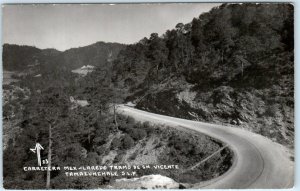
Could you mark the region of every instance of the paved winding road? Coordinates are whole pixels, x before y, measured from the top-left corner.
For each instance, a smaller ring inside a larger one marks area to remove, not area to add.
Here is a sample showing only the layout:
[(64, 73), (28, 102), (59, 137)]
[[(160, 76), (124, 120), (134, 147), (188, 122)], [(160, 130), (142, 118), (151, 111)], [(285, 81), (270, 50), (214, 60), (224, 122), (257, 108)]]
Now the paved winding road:
[(226, 143), (234, 153), (234, 161), (232, 167), (224, 174), (214, 179), (194, 185), (194, 188), (220, 188), (225, 189), (258, 188), (289, 188), (293, 187), (294, 181), (294, 162), (290, 160), (290, 153), (288, 149), (283, 146), (268, 139), (262, 136), (239, 128), (223, 126), (176, 118), (167, 116), (150, 113), (123, 105), (119, 105), (118, 110), (119, 113), (125, 115), (130, 116), (141, 122), (148, 121), (154, 124), (166, 125), (172, 127), (180, 129), (189, 129), (199, 133), (202, 133)]

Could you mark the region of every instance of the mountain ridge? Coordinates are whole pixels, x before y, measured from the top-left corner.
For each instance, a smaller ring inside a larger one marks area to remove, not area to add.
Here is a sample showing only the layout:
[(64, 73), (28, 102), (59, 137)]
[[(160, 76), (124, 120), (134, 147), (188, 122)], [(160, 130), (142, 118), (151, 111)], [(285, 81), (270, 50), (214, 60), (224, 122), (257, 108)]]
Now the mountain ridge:
[[(3, 64), (3, 70), (14, 71), (12, 70), (20, 71), (24, 70), (29, 65), (36, 62), (40, 63), (48, 68), (52, 66), (56, 66), (58, 65), (66, 67), (70, 70), (75, 69), (84, 65), (97, 65), (98, 63), (105, 62), (109, 54), (112, 53), (112, 57), (116, 57), (119, 51), (123, 49), (125, 45), (117, 43), (113, 43), (100, 41), (86, 46), (75, 48), (71, 48), (64, 51), (60, 51), (56, 49), (52, 48), (40, 49), (33, 46), (12, 44), (3, 43), (3, 52), (2, 56)], [(93, 60), (88, 60), (89, 57), (93, 58)], [(72, 57), (76, 57), (76, 59), (72, 59)]]

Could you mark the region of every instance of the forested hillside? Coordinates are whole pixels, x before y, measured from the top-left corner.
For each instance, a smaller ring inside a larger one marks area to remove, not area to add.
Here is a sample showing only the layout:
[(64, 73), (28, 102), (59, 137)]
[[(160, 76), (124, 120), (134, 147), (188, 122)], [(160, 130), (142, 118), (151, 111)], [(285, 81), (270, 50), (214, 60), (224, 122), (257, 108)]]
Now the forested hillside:
[[(133, 75), (139, 76), (139, 75), (145, 67), (151, 69), (147, 75), (147, 81), (160, 81), (172, 75), (183, 75), (188, 82), (196, 85), (215, 84), (219, 85), (231, 81), (239, 74), (247, 76), (247, 71), (243, 71), (250, 67), (254, 69), (258, 69), (257, 77), (261, 77), (261, 67), (268, 68), (269, 63), (262, 63), (266, 58), (283, 57), (280, 53), (293, 51), (293, 9), (292, 5), (266, 4), (225, 4), (217, 8), (215, 8), (208, 13), (200, 15), (199, 18), (194, 18), (192, 22), (186, 24), (178, 23), (175, 29), (169, 30), (159, 38), (158, 33), (152, 33), (149, 38), (144, 38), (138, 43), (127, 47), (119, 56), (118, 60), (115, 61), (116, 66), (123, 65), (115, 68), (120, 74), (129, 73), (129, 79)], [(259, 86), (254, 80), (246, 79), (250, 86)], [(276, 61), (276, 58), (267, 61), (271, 62)], [(271, 77), (269, 75), (263, 77)]]
[(135, 95), (127, 100), (135, 100), (140, 108), (159, 113), (204, 121), (230, 124), (242, 126), (271, 138), (283, 144), (292, 144), (294, 127), (294, 51), (293, 6), (289, 4), (224, 4), (203, 14), (186, 24), (178, 23), (175, 29), (169, 30), (161, 36), (156, 33), (152, 33), (149, 38), (145, 38), (121, 51), (114, 63), (114, 69), (116, 73), (115, 80), (121, 85), (130, 89)]
[(3, 69), (6, 70), (22, 70), (26, 68), (29, 65), (33, 64), (35, 61), (35, 56), (41, 52), (41, 50), (37, 48), (29, 46), (24, 46), (14, 45), (4, 44), (3, 47), (2, 59), (3, 61)]
[(78, 68), (86, 65), (99, 66), (104, 64), (109, 56), (113, 59), (118, 55), (119, 51), (123, 49), (125, 45), (114, 43), (97, 42), (97, 43), (84, 47), (74, 48), (61, 52), (57, 50), (53, 49), (39, 49), (34, 47), (28, 46), (22, 46), (16, 45), (4, 44), (3, 49), (3, 70), (15, 71), (13, 70), (22, 71), (28, 69), (34, 66), (38, 66), (46, 70), (61, 70), (65, 69), (70, 70)]
[[(47, 160), (54, 167), (74, 166), (78, 168), (82, 166), (107, 165), (118, 165), (175, 164), (179, 165), (180, 169), (175, 171), (155, 170), (139, 170), (137, 176), (153, 174), (161, 174), (173, 178), (176, 182), (192, 183), (207, 180), (225, 173), (231, 165), (232, 153), (228, 148), (218, 153), (209, 161), (202, 164), (196, 169), (186, 172), (185, 169), (189, 168), (211, 155), (225, 145), (205, 135), (193, 135), (191, 140), (191, 134), (166, 127), (152, 126), (148, 123), (137, 123), (132, 118), (116, 115), (111, 112), (112, 104), (125, 101), (123, 92), (95, 75), (99, 69), (84, 78), (80, 78), (70, 71), (57, 71), (53, 73), (43, 73), (38, 78), (28, 74), (20, 78), (20, 82), (13, 82), (4, 86), (5, 102), (3, 108), (4, 143), (3, 164), (4, 187), (12, 189), (42, 189), (46, 188), (53, 189), (80, 189), (105, 188), (113, 183), (115, 179), (127, 177), (132, 179), (131, 175), (126, 176), (74, 177), (68, 177), (64, 174), (67, 170), (51, 171), (48, 175), (47, 171), (24, 171), (24, 167), (37, 166), (36, 154), (30, 151), (36, 143), (40, 143), (45, 149), (40, 152), (43, 161)], [(82, 101), (86, 101), (88, 105), (81, 105)], [(42, 165), (46, 167), (47, 163)]]
[[(141, 124), (127, 117), (117, 115), (111, 110), (119, 103), (134, 102), (137, 108), (167, 115), (201, 121), (235, 126), (253, 131), (292, 148), (294, 140), (294, 22), (293, 8), (292, 4), (245, 4), (224, 4), (200, 15), (189, 23), (178, 23), (175, 28), (167, 31), (160, 37), (156, 32), (136, 43), (127, 46), (114, 43), (99, 42), (89, 46), (67, 50), (63, 52), (51, 49), (41, 50), (33, 47), (13, 45), (3, 45), (3, 69), (25, 74), (17, 76), (17, 80), (2, 86), (5, 97), (3, 108), (4, 143), (5, 147), (3, 154), (4, 187), (12, 189), (28, 189), (45, 188), (47, 182), (47, 188), (102, 188), (110, 184), (116, 178), (106, 177), (82, 177), (66, 178), (63, 171), (55, 172), (24, 173), (23, 166), (36, 166), (36, 155), (29, 151), (38, 141), (47, 149), (42, 151), (42, 159), (47, 159), (52, 162), (52, 166), (85, 165), (98, 165), (133, 164), (143, 160), (150, 164), (180, 164), (182, 169), (186, 169), (223, 147), (222, 143), (203, 135), (194, 135), (165, 128), (153, 127), (147, 123)], [(229, 149), (225, 149), (210, 160), (204, 163), (194, 171), (184, 174), (184, 170), (176, 172), (158, 172), (181, 182), (193, 183), (203, 180), (207, 180), (220, 175), (227, 171), (231, 165), (232, 154)], [(93, 65), (96, 69), (83, 77), (70, 71), (85, 65)], [(138, 172), (142, 175), (156, 172)]]

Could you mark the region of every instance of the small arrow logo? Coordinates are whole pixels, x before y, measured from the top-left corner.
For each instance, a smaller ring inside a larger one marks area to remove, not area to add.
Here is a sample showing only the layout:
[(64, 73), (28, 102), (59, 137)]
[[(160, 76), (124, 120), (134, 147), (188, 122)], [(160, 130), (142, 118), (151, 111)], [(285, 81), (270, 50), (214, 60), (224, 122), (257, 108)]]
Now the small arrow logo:
[(36, 143), (35, 147), (36, 148), (30, 149), (33, 153), (37, 153), (38, 165), (41, 166), (41, 159), (40, 152), (41, 148), (43, 150), (45, 149), (40, 145), (42, 144)]

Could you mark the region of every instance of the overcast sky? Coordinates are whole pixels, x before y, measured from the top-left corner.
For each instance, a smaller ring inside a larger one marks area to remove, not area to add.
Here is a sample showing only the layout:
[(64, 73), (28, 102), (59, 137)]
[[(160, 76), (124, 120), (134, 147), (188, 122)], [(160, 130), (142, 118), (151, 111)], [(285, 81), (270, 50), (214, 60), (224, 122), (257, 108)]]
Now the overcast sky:
[(220, 5), (215, 3), (205, 3), (189, 4), (134, 4), (104, 5), (103, 4), (83, 5), (75, 4), (69, 5), (5, 5), (2, 10), (3, 16), (3, 37), (2, 39), (3, 43), (7, 43), (23, 45), (31, 45), (40, 48), (54, 48), (61, 50), (88, 45), (100, 41), (126, 43), (124, 44), (135, 43), (144, 37), (148, 37), (152, 32), (156, 32), (161, 35), (168, 29), (174, 28), (176, 24), (180, 22), (185, 23), (190, 22), (194, 17), (198, 17), (201, 13), (209, 11), (211, 8)]

